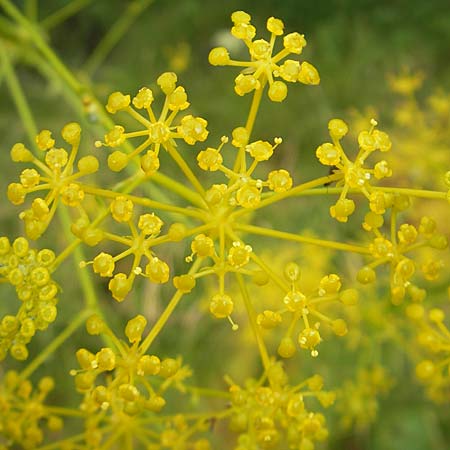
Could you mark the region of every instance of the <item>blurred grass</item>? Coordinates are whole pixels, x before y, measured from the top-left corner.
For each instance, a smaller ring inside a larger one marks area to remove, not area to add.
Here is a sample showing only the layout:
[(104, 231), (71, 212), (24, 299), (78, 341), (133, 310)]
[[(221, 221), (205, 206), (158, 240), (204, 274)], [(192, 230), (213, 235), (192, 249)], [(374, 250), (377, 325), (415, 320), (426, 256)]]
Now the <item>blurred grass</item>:
[[(248, 10), (263, 37), (266, 18), (272, 15), (284, 19), (287, 31), (298, 31), (305, 34), (308, 44), (303, 56), (318, 68), (322, 79), (320, 87), (290, 86), (287, 100), (280, 106), (264, 99), (254, 132), (263, 140), (283, 135), (285, 152), (273, 164), (291, 169), (297, 181), (324, 174), (324, 168), (315, 163), (314, 151), (317, 145), (327, 138), (327, 121), (333, 117), (348, 118), (350, 108), (362, 109), (373, 104), (380, 113), (382, 129), (391, 124), (392, 95), (387, 87), (386, 74), (399, 72), (406, 67), (426, 73), (425, 93), (437, 86), (450, 90), (450, 60), (447, 55), (450, 38), (450, 7), (448, 0), (418, 1), (325, 0), (320, 2), (249, 0), (205, 3), (199, 0), (155, 1), (136, 16), (134, 22), (94, 72), (94, 64), (84, 65), (103, 38), (131, 5), (140, 3), (111, 0), (78, 2), (82, 6), (80, 12), (43, 34), (64, 63), (104, 101), (113, 89), (134, 93), (140, 86), (151, 84), (161, 72), (181, 66), (180, 83), (186, 87), (194, 112), (209, 119), (212, 144), (244, 121), (250, 104), (250, 97), (238, 98), (233, 91), (233, 80), (237, 73), (230, 68), (211, 68), (206, 58), (211, 47), (219, 44), (230, 24), (229, 14), (236, 9)], [(330, 448), (354, 450), (448, 449), (450, 414), (423, 402), (421, 390), (394, 390), (384, 406), (378, 422), (366, 435), (331, 438)], [(44, 66), (30, 64), (27, 34), (5, 28), (0, 21), (0, 38), (7, 46), (39, 128), (58, 130), (67, 122), (78, 119), (77, 114), (64, 98), (62, 85), (44, 80), (39, 72), (46, 71)], [(197, 333), (180, 342), (177, 333), (166, 332), (155, 342), (163, 354), (188, 353), (193, 366), (204, 367), (197, 379), (199, 385), (211, 380), (225, 355), (239, 350), (239, 346), (227, 339), (228, 329), (216, 335), (221, 346), (207, 340), (214, 324), (209, 318), (199, 319), (187, 301), (182, 310), (200, 323)], [(0, 68), (0, 192), (4, 193), (8, 183), (16, 179), (18, 170), (9, 160), (9, 149), (16, 141), (27, 140)], [(289, 207), (291, 222), (286, 223), (283, 207), (274, 215), (281, 228), (294, 230), (298, 223), (333, 237), (342, 228), (328, 218), (327, 207), (317, 208), (318, 214), (304, 214), (314, 204), (312, 199), (304, 202), (304, 207)], [(0, 204), (1, 232), (13, 237), (19, 234), (16, 208), (10, 207), (2, 193)], [(38, 20), (43, 20), (68, 2), (48, 0), (39, 2)], [(73, 309), (65, 311), (68, 318), (83, 295), (78, 288), (66, 280), (64, 296), (70, 297)], [(42, 336), (37, 336), (33, 345), (36, 350), (59, 332), (57, 324)], [(325, 361), (337, 361), (342, 354), (324, 345)], [(189, 330), (192, 325), (174, 317), (172, 324), (175, 330)], [(126, 306), (120, 305), (120, 316), (109, 315), (118, 323), (129, 314)], [(87, 340), (79, 333), (72, 342), (74, 348)], [(57, 368), (64, 374), (72, 365), (72, 361), (65, 362)], [(411, 371), (411, 367), (397, 367), (399, 376)], [(84, 141), (100, 137), (95, 130)], [(111, 308), (104, 295), (104, 307)], [(87, 144), (86, 153), (92, 150), (92, 144)], [(201, 345), (204, 353), (195, 350)]]

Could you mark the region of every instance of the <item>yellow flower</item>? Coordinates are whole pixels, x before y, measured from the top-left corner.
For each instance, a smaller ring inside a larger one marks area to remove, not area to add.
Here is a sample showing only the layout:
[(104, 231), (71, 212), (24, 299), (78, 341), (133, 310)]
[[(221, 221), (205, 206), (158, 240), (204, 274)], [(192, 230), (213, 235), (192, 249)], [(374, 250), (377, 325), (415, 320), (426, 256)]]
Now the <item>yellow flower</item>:
[[(238, 61), (230, 58), (228, 50), (222, 46), (212, 49), (209, 55), (209, 62), (215, 66), (222, 66), (226, 65), (239, 67), (243, 67), (244, 71), (235, 78), (235, 91), (238, 95), (242, 96), (253, 91), (257, 91), (264, 87), (267, 82), (269, 83), (268, 96), (273, 102), (281, 102), (286, 98), (288, 90), (284, 81), (294, 83), (298, 82), (311, 85), (319, 84), (320, 78), (316, 68), (306, 61), (301, 62), (293, 60), (286, 60), (281, 64), (282, 60), (290, 54), (300, 54), (306, 43), (304, 36), (297, 33), (290, 33), (283, 38), (283, 48), (278, 53), (274, 53), (276, 38), (284, 34), (284, 23), (279, 19), (271, 17), (267, 20), (267, 29), (271, 34), (270, 40), (258, 39), (254, 40), (256, 29), (250, 22), (250, 15), (242, 11), (233, 12), (231, 17), (234, 24), (231, 30), (232, 35), (236, 38), (244, 41), (249, 50), (250, 61)], [(279, 76), (283, 81), (273, 79)]]
[(24, 222), (27, 236), (32, 239), (37, 239), (45, 232), (55, 213), (59, 200), (70, 207), (77, 207), (82, 210), (81, 203), (85, 196), (85, 192), (77, 180), (86, 175), (94, 173), (99, 169), (98, 159), (93, 156), (86, 156), (79, 159), (77, 165), (79, 171), (74, 173), (74, 166), (79, 147), (81, 135), (81, 129), (78, 123), (73, 122), (64, 126), (61, 133), (64, 140), (72, 146), (70, 154), (64, 149), (54, 147), (55, 143), (49, 130), (43, 130), (36, 137), (36, 142), (39, 148), (46, 152), (44, 158), (45, 164), (36, 157), (21, 144), (16, 144), (11, 151), (11, 158), (17, 162), (32, 162), (37, 169), (24, 169), (20, 176), (20, 183), (11, 183), (8, 187), (7, 197), (14, 205), (23, 204), (28, 194), (43, 191), (49, 191), (45, 198), (38, 197), (33, 200), (31, 208), (20, 213), (20, 217)]
[[(177, 126), (173, 123), (179, 112), (184, 110), (190, 106), (184, 87), (177, 85), (177, 75), (172, 72), (165, 72), (158, 77), (157, 83), (166, 97), (165, 104), (159, 117), (156, 116), (153, 109), (154, 97), (153, 90), (143, 86), (132, 99), (127, 95), (117, 92), (110, 95), (106, 108), (112, 114), (122, 111), (126, 113), (141, 125), (142, 129), (128, 132), (123, 126), (117, 125), (105, 135), (104, 142), (96, 141), (96, 147), (104, 146), (113, 148), (122, 146), (127, 139), (144, 138), (140, 145), (131, 153), (126, 153), (122, 151), (115, 151), (108, 158), (108, 165), (111, 170), (118, 172), (125, 168), (133, 157), (140, 155), (146, 151), (140, 158), (140, 164), (144, 172), (148, 175), (154, 174), (159, 168), (159, 153), (161, 146), (166, 150), (176, 159), (175, 153), (177, 153), (175, 140), (180, 138), (190, 145), (205, 141), (209, 133), (207, 129), (207, 121), (200, 117), (195, 117), (189, 114), (182, 117)], [(137, 110), (143, 110), (142, 114)]]

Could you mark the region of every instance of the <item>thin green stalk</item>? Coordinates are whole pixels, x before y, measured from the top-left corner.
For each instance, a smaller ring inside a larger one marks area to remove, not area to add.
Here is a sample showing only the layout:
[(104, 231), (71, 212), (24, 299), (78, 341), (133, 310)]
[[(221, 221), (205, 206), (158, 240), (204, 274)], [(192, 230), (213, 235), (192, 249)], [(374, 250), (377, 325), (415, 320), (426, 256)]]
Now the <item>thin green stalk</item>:
[(30, 35), (35, 46), (50, 63), (61, 77), (75, 92), (82, 92), (83, 87), (70, 71), (59, 59), (51, 48), (47, 44), (36, 26), (30, 22), (10, 0), (0, 0), (0, 4), (8, 15), (17, 22), (17, 24), (25, 29)]
[(187, 189), (185, 185), (174, 180), (173, 177), (169, 177), (159, 172), (154, 173), (149, 180), (154, 182), (168, 189), (189, 201), (194, 205), (201, 207), (204, 207), (204, 202), (199, 194), (191, 190)]
[(9, 20), (2, 16), (0, 16), (0, 36), (10, 38), (16, 40), (14, 41), (19, 41), (21, 38), (23, 41), (24, 37), (20, 35), (20, 29), (13, 23)]
[[(90, 274), (88, 271), (80, 269), (79, 265), (81, 261), (85, 261), (85, 256), (80, 246), (76, 245), (73, 251), (73, 255), (76, 268), (76, 272), (82, 289), (85, 302), (85, 310), (91, 314), (95, 312), (103, 318), (103, 315), (100, 309), (97, 294)], [(70, 218), (66, 208), (59, 208), (58, 213), (60, 219), (63, 226), (65, 236), (69, 241), (72, 237), (70, 230)], [(102, 338), (106, 345), (111, 346), (112, 342), (110, 337), (102, 334)], [(100, 221), (104, 218), (102, 214), (96, 219)], [(67, 248), (73, 248), (70, 244)], [(80, 240), (76, 240), (78, 245), (79, 241)]]
[(251, 225), (241, 224), (235, 224), (234, 229), (253, 234), (271, 237), (290, 241), (303, 243), (341, 250), (349, 252), (364, 254), (369, 254), (370, 252), (367, 247), (339, 242), (313, 238), (302, 236), (292, 233), (279, 231)]
[(96, 72), (96, 71), (112, 50), (126, 33), (138, 16), (151, 4), (153, 0), (144, 0), (140, 1), (134, 1), (129, 4), (126, 10), (104, 36), (86, 62), (83, 68), (91, 75)]
[(30, 142), (32, 146), (35, 146), (35, 137), (37, 133), (37, 127), (32, 113), (22, 88), (14, 70), (3, 42), (0, 39), (0, 57), (2, 64), (6, 82), (11, 93), (12, 98), (16, 106), (18, 112), (26, 131)]
[(341, 176), (339, 175), (332, 175), (319, 178), (300, 184), (289, 190), (279, 193), (274, 193), (260, 202), (258, 205), (252, 208), (244, 209), (240, 209), (233, 213), (232, 214), (235, 219), (239, 217), (250, 213), (258, 209), (260, 209), (277, 202), (286, 198), (293, 197), (297, 196), (304, 191), (315, 187), (320, 186), (327, 182), (335, 180)]
[(230, 397), (230, 393), (225, 391), (222, 391), (214, 389), (206, 388), (191, 386), (185, 386), (187, 392), (189, 392), (192, 394), (202, 396), (218, 398), (224, 398), (229, 399)]
[[(142, 343), (140, 348), (142, 353), (145, 353), (153, 342), (154, 340), (159, 334), (171, 316), (176, 307), (184, 295), (181, 291), (177, 290), (173, 296), (169, 303), (156, 322), (145, 339)], [(202, 262), (202, 258), (197, 258), (193, 265), (188, 273), (192, 275), (197, 272)]]
[[(98, 301), (94, 286), (89, 272), (85, 270), (81, 270), (77, 267), (76, 271), (84, 294), (86, 308), (93, 310), (98, 310)], [(69, 215), (66, 208), (59, 208), (58, 213), (64, 229), (64, 233), (68, 239), (71, 239), (70, 228), (71, 223)], [(80, 262), (85, 260), (83, 252), (81, 248), (78, 245), (73, 252), (75, 262), (77, 266)]]
[(48, 30), (58, 25), (77, 13), (90, 4), (93, 0), (73, 0), (45, 18), (39, 23), (42, 27)]
[(71, 254), (72, 254), (77, 246), (82, 242), (81, 239), (75, 239), (60, 253), (59, 254), (54, 261), (51, 267), (52, 271), (56, 270), (61, 263)]
[(38, 19), (38, 0), (26, 0), (25, 2), (25, 6), (24, 10), (26, 15), (31, 21), (36, 22)]
[(82, 417), (86, 414), (85, 413), (78, 409), (72, 409), (63, 407), (53, 406), (47, 406), (46, 408), (46, 412), (51, 412), (49, 413), (59, 415), (63, 416), (78, 417)]
[[(168, 204), (162, 203), (145, 198), (140, 197), (129, 194), (122, 192), (122, 196), (127, 197), (135, 203), (151, 208), (175, 213), (190, 217), (201, 219), (203, 218), (203, 213), (197, 210), (179, 207)], [(106, 189), (102, 189), (93, 187), (87, 185), (79, 184), (83, 189), (85, 193), (113, 199), (117, 197), (118, 193), (114, 191)]]
[[(37, 448), (36, 450), (60, 450), (64, 444), (70, 448), (72, 448), (74, 443), (77, 441), (85, 440), (86, 436), (86, 432), (83, 432), (76, 435), (70, 437), (63, 440), (59, 440), (56, 442), (46, 445)], [(110, 425), (106, 426), (106, 427), (98, 429), (98, 432), (104, 434), (112, 430), (112, 426)], [(78, 445), (74, 448), (80, 448)]]
[(245, 127), (248, 133), (249, 138), (250, 137), (255, 123), (261, 100), (264, 89), (265, 82), (260, 88), (255, 91), (252, 102), (248, 117), (247, 122)]
[(264, 341), (257, 324), (256, 319), (256, 313), (254, 309), (242, 276), (241, 274), (237, 273), (236, 274), (237, 279), (244, 303), (250, 323), (252, 330), (257, 342), (259, 351), (263, 365), (266, 372), (271, 365), (270, 358)]
[(50, 355), (58, 349), (84, 322), (87, 317), (93, 312), (88, 309), (83, 309), (73, 318), (71, 320), (67, 327), (54, 339), (52, 340), (50, 344), (35, 357), (20, 374), (20, 379), (25, 379), (29, 377), (47, 358)]
[(203, 198), (206, 194), (202, 185), (187, 163), (178, 152), (174, 146), (170, 144), (167, 145), (167, 150), (170, 155), (175, 162), (179, 167), (183, 173), (185, 177), (189, 180), (192, 185)]
[[(403, 194), (418, 198), (425, 198), (446, 200), (447, 196), (447, 192), (429, 190), (415, 189), (396, 187), (392, 187), (372, 186), (373, 190), (382, 192)], [(344, 187), (319, 187), (295, 192), (294, 196), (334, 195), (339, 195), (343, 191)], [(361, 190), (357, 189), (349, 189), (346, 191), (350, 194), (362, 194)]]
[[(246, 128), (249, 137), (250, 138), (259, 108), (262, 96), (264, 89), (264, 85), (259, 89), (255, 90), (253, 97), (245, 128)], [(233, 171), (245, 172), (246, 168), (246, 156), (245, 147), (240, 148), (235, 160), (233, 167)]]

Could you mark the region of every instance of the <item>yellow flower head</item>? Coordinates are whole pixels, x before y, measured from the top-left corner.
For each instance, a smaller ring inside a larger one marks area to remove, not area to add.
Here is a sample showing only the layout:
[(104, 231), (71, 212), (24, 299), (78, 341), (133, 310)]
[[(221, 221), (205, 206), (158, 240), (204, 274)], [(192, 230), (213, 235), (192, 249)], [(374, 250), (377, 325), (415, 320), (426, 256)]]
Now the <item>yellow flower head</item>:
[[(306, 61), (301, 62), (289, 59), (281, 63), (289, 54), (301, 54), (306, 42), (303, 35), (292, 33), (285, 35), (283, 39), (283, 47), (279, 52), (274, 52), (276, 38), (284, 34), (284, 23), (279, 19), (271, 17), (267, 20), (267, 29), (270, 33), (270, 40), (254, 39), (256, 32), (255, 27), (250, 23), (251, 19), (250, 15), (242, 11), (237, 11), (232, 14), (233, 25), (231, 32), (234, 37), (243, 41), (249, 49), (250, 61), (238, 61), (230, 58), (228, 50), (222, 46), (212, 49), (209, 55), (209, 61), (212, 65), (219, 66), (228, 65), (232, 66), (243, 67), (244, 71), (235, 78), (235, 92), (241, 96), (261, 89), (269, 82), (268, 97), (275, 102), (281, 102), (286, 98), (288, 90), (285, 82), (293, 83), (300, 82), (304, 84), (315, 85), (319, 84), (320, 78), (316, 68)], [(282, 78), (276, 81), (275, 78)]]

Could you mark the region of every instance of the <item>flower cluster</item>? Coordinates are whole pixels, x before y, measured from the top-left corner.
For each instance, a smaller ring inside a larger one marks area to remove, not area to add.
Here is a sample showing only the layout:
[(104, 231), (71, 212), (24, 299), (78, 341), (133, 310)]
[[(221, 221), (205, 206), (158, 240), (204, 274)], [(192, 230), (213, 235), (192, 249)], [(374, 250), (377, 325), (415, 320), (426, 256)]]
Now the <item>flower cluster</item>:
[(446, 318), (444, 311), (438, 308), (434, 308), (427, 312), (422, 305), (413, 304), (408, 307), (407, 312), (408, 316), (412, 319), (417, 331), (416, 339), (419, 346), (426, 356), (416, 364), (416, 376), (426, 387), (428, 396), (433, 400), (439, 403), (446, 402), (450, 397), (450, 330), (444, 322)]
[(291, 318), (288, 328), (278, 347), (278, 354), (284, 358), (291, 358), (295, 353), (297, 348), (292, 336), (299, 321), (303, 321), (303, 326), (298, 335), (297, 341), (300, 348), (309, 350), (314, 358), (318, 355), (317, 346), (323, 341), (319, 330), (322, 323), (330, 327), (335, 335), (342, 336), (347, 335), (347, 323), (342, 319), (331, 319), (321, 310), (327, 304), (338, 301), (349, 306), (358, 303), (358, 292), (354, 289), (341, 290), (342, 283), (340, 277), (335, 274), (330, 274), (322, 278), (317, 289), (306, 296), (296, 284), (300, 279), (300, 269), (296, 263), (289, 263), (285, 269), (285, 276), (291, 286), (283, 299), (283, 308), (277, 311), (265, 310), (257, 316), (257, 324), (264, 329), (272, 329), (282, 324), (283, 316), (289, 314)]
[(11, 157), (14, 162), (32, 162), (37, 169), (24, 169), (20, 176), (20, 183), (11, 183), (8, 187), (8, 198), (15, 205), (23, 204), (28, 194), (43, 191), (48, 191), (47, 196), (34, 198), (30, 208), (20, 213), (20, 218), (24, 221), (26, 234), (31, 239), (36, 240), (45, 232), (55, 213), (59, 202), (72, 207), (79, 207), (85, 195), (83, 188), (77, 181), (80, 177), (94, 173), (99, 169), (99, 163), (97, 158), (91, 155), (80, 158), (77, 164), (78, 172), (74, 172), (74, 166), (79, 147), (81, 135), (81, 129), (79, 123), (69, 123), (63, 128), (61, 133), (65, 142), (72, 146), (69, 154), (64, 148), (56, 148), (52, 133), (48, 130), (42, 130), (36, 137), (36, 144), (39, 150), (45, 153), (44, 163), (21, 143), (15, 144), (11, 150)]
[[(397, 150), (390, 155), (390, 162), (395, 165), (402, 174), (411, 178), (417, 183), (425, 186), (441, 188), (442, 184), (440, 177), (430, 177), (429, 172), (439, 171), (448, 164), (450, 133), (447, 125), (450, 114), (450, 95), (442, 89), (436, 89), (424, 98), (422, 91), (424, 76), (421, 72), (411, 73), (404, 72), (397, 75), (392, 75), (388, 78), (390, 89), (400, 97), (396, 105), (393, 116), (395, 127), (392, 132), (393, 138), (403, 143)], [(418, 158), (419, 164), (415, 164), (412, 171), (407, 159), (412, 153)]]
[[(411, 256), (410, 253), (426, 247), (439, 250), (445, 250), (448, 246), (447, 237), (437, 231), (436, 222), (429, 216), (422, 216), (418, 229), (413, 224), (403, 223), (396, 229), (392, 226), (390, 239), (383, 235), (379, 229), (384, 223), (383, 216), (369, 212), (365, 217), (364, 228), (373, 232), (375, 237), (369, 246), (369, 251), (373, 261), (361, 268), (357, 274), (357, 280), (364, 285), (376, 281), (376, 268), (385, 264), (390, 265), (390, 283), (391, 299), (394, 304), (400, 304), (407, 294), (414, 302), (420, 302), (426, 297), (426, 291), (411, 282), (418, 265)], [(438, 278), (442, 267), (441, 261), (435, 257), (418, 266), (426, 280), (433, 280)], [(409, 207), (410, 203), (408, 197), (398, 195), (388, 196), (392, 198), (390, 207), (395, 214)], [(391, 222), (395, 221), (395, 217), (391, 215)]]
[[(249, 209), (256, 208), (260, 203), (264, 188), (275, 193), (287, 192), (292, 187), (293, 183), (291, 176), (288, 171), (283, 169), (270, 171), (266, 180), (254, 179), (252, 175), (259, 163), (269, 160), (274, 153), (275, 148), (282, 143), (282, 138), (275, 138), (273, 144), (267, 141), (258, 140), (249, 143), (249, 132), (243, 127), (237, 127), (232, 132), (232, 145), (241, 151), (236, 166), (232, 169), (223, 165), (223, 158), (220, 152), (223, 146), (228, 143), (228, 138), (224, 136), (221, 140), (221, 144), (216, 148), (209, 147), (199, 153), (197, 159), (199, 167), (204, 170), (213, 172), (220, 171), (228, 178), (228, 184), (214, 184), (205, 192), (205, 198), (212, 212), (217, 212), (221, 209), (237, 205)], [(252, 162), (247, 169), (246, 154), (250, 155)]]
[(350, 160), (344, 151), (340, 141), (348, 132), (348, 125), (342, 119), (331, 119), (328, 125), (329, 133), (333, 142), (320, 145), (316, 151), (316, 156), (322, 164), (329, 166), (337, 177), (337, 185), (343, 187), (336, 204), (330, 207), (330, 213), (332, 217), (341, 222), (347, 222), (349, 216), (355, 211), (355, 204), (353, 200), (347, 198), (347, 194), (350, 190), (363, 193), (369, 201), (370, 210), (377, 214), (383, 214), (388, 206), (384, 194), (373, 188), (371, 182), (374, 178), (378, 180), (391, 176), (392, 172), (386, 160), (381, 160), (371, 169), (364, 167), (366, 159), (375, 151), (388, 152), (392, 145), (388, 135), (384, 132), (375, 129), (377, 122), (372, 119), (372, 126), (370, 130), (361, 132), (358, 137), (359, 151), (354, 161)]
[[(414, 197), (440, 200), (448, 208), (450, 172), (443, 176), (445, 187), (439, 191), (381, 186), (382, 180), (394, 174), (387, 160), (373, 161), (377, 154), (390, 155), (391, 141), (372, 118), (370, 128), (357, 134), (358, 152), (352, 159), (340, 144), (350, 129), (342, 119), (333, 119), (327, 124), (331, 141), (316, 148), (317, 159), (330, 170), (327, 175), (295, 183), (290, 172), (271, 163), (286, 146), (272, 131), (255, 137), (254, 128), (265, 87), (270, 100), (281, 103), (287, 96), (287, 83), (319, 84), (318, 72), (309, 62), (287, 59), (291, 54), (301, 55), (307, 41), (299, 32), (284, 34), (284, 22), (271, 16), (267, 21), (268, 39), (258, 39), (249, 14), (238, 10), (232, 14), (232, 35), (247, 46), (250, 57), (244, 61), (233, 60), (225, 47), (214, 48), (209, 55), (211, 65), (244, 68), (234, 81), (237, 95), (253, 94), (247, 119), (225, 130), (219, 142), (208, 143), (208, 121), (187, 112), (190, 105), (185, 89), (172, 71), (164, 73), (155, 80), (163, 94), (159, 115), (155, 114), (156, 88), (142, 87), (135, 96), (113, 91), (106, 103), (106, 112), (124, 118), (123, 125), (113, 124), (92, 92), (83, 98), (101, 118), (95, 125), (95, 134), (107, 132), (94, 146), (113, 149), (107, 158), (108, 178), (92, 182), (80, 178), (98, 172), (100, 163), (95, 156), (78, 157), (82, 127), (73, 121), (62, 128), (62, 137), (72, 150), (59, 149), (49, 130), (40, 131), (34, 142), (44, 157), (38, 158), (20, 142), (11, 149), (12, 161), (34, 164), (20, 173), (20, 182), (9, 184), (7, 196), (14, 205), (23, 205), (27, 196), (44, 190), (21, 215), (28, 238), (39, 239), (55, 216), (61, 220), (61, 241), (66, 237), (66, 247), (56, 256), (53, 251), (31, 249), (27, 239), (0, 237), (0, 282), (14, 287), (21, 303), (16, 314), (5, 314), (0, 320), (0, 361), (11, 355), (17, 365), (28, 357), (28, 344), (37, 330), (44, 330), (56, 319), (58, 290), (52, 274), (72, 255), (83, 295), (70, 300), (75, 314), (19, 374), (9, 371), (0, 385), (0, 449), (12, 447), (73, 450), (101, 449), (196, 450), (229, 447), (230, 438), (223, 425), (236, 435), (235, 450), (293, 449), (313, 450), (329, 435), (324, 414), (310, 410), (308, 398), (315, 398), (324, 408), (333, 405), (335, 393), (323, 390), (323, 377), (300, 375), (301, 384), (291, 383), (290, 373), (299, 370), (293, 357), (300, 348), (312, 356), (299, 368), (315, 373), (328, 367), (326, 350), (316, 360), (320, 343), (329, 335), (348, 336), (337, 357), (344, 361), (352, 351), (356, 375), (339, 390), (338, 412), (344, 427), (364, 431), (376, 418), (379, 396), (389, 390), (392, 381), (380, 364), (367, 369), (362, 357), (388, 342), (402, 343), (405, 325), (417, 335), (416, 374), (434, 401), (448, 401), (450, 386), (450, 332), (445, 322), (445, 310), (434, 307), (429, 284), (438, 280), (445, 265), (433, 251), (448, 249), (448, 239), (428, 212), (409, 216)], [(67, 349), (62, 345), (70, 339), (78, 340), (77, 329), (86, 321), (87, 334), (99, 337), (94, 351), (82, 340), (76, 342), (78, 368), (70, 371), (76, 390), (83, 398), (77, 406), (48, 406), (46, 397), (55, 382), (44, 377), (34, 391), (28, 378), (51, 356)], [(191, 370), (180, 357), (161, 357), (167, 342), (159, 336), (171, 326), (179, 342), (199, 323), (208, 327), (207, 338), (201, 340), (202, 369), (218, 356), (228, 388), (188, 385)], [(357, 196), (368, 202), (360, 233), (340, 235), (341, 226), (328, 227), (326, 240), (307, 228), (308, 202), (327, 195), (339, 196), (329, 210), (331, 217), (344, 224), (355, 211)], [(252, 345), (250, 352), (229, 352), (211, 331), (228, 322), (235, 333), (222, 326), (239, 344)], [(44, 443), (43, 427), (58, 431), (62, 425), (61, 415), (83, 423), (68, 427), (56, 442)], [(135, 316), (124, 324), (125, 341), (104, 319), (107, 315), (119, 327), (124, 315)], [(108, 282), (100, 299), (87, 267)], [(354, 273), (361, 285), (373, 284), (370, 295), (347, 284)], [(415, 89), (418, 80), (407, 80), (394, 86), (402, 94)], [(145, 305), (137, 297), (141, 277), (151, 281), (143, 288)], [(449, 111), (445, 100), (433, 99), (434, 110)], [(290, 220), (271, 221), (279, 210)], [(286, 200), (293, 202), (278, 210), (269, 208)], [(405, 318), (400, 303), (409, 297)], [(154, 291), (170, 297), (159, 302)], [(64, 306), (61, 322), (72, 310)], [(276, 49), (277, 37), (282, 37), (282, 48)], [(177, 405), (180, 396), (190, 401)], [(210, 341), (215, 352), (206, 353)], [(146, 333), (147, 321), (154, 322)], [(209, 287), (200, 283), (212, 279)], [(250, 357), (257, 351), (259, 360)]]
[(238, 443), (235, 448), (241, 450), (252, 448), (268, 449), (273, 448), (298, 448), (302, 450), (313, 449), (316, 441), (324, 441), (328, 435), (324, 416), (320, 413), (309, 412), (304, 403), (305, 397), (316, 397), (323, 406), (327, 407), (333, 404), (335, 396), (333, 392), (323, 391), (323, 381), (321, 377), (316, 375), (295, 386), (288, 385), (288, 377), (281, 365), (278, 363), (271, 366), (267, 372), (268, 383), (264, 384), (264, 378), (258, 380), (249, 380), (244, 388), (230, 380), (231, 414), (229, 421), (229, 428), (239, 434)]
[[(139, 215), (137, 229), (132, 220), (133, 202), (124, 196), (118, 196), (110, 203), (110, 211), (113, 218), (116, 222), (124, 222), (128, 224), (131, 232), (131, 238), (107, 232), (101, 233), (102, 241), (109, 240), (129, 247), (115, 256), (104, 252), (99, 253), (91, 262), (81, 262), (80, 267), (84, 267), (88, 264), (92, 264), (94, 272), (103, 277), (110, 277), (109, 288), (113, 297), (118, 301), (123, 301), (132, 288), (133, 282), (137, 275), (145, 276), (154, 283), (166, 283), (169, 278), (169, 266), (155, 255), (151, 249), (154, 246), (169, 240), (168, 236), (158, 238), (164, 222), (153, 213)], [(130, 255), (134, 255), (132, 266), (128, 275), (122, 272), (114, 274), (116, 263)], [(141, 268), (141, 260), (145, 256), (148, 261), (144, 269)]]
[(251, 16), (244, 11), (235, 11), (231, 17), (233, 24), (231, 32), (234, 37), (243, 41), (248, 48), (250, 61), (239, 61), (231, 59), (228, 50), (224, 47), (219, 47), (212, 49), (209, 55), (209, 60), (212, 65), (219, 66), (230, 66), (241, 67), (245, 69), (235, 78), (235, 91), (238, 95), (242, 96), (248, 93), (262, 89), (267, 82), (269, 83), (268, 96), (273, 102), (281, 102), (286, 98), (288, 91), (286, 82), (294, 83), (298, 82), (309, 85), (318, 85), (321, 79), (315, 67), (307, 61), (300, 62), (296, 60), (289, 59), (283, 60), (290, 54), (300, 55), (306, 45), (305, 36), (295, 32), (287, 34), (283, 37), (283, 48), (274, 54), (276, 38), (284, 35), (284, 23), (279, 19), (271, 17), (267, 20), (266, 29), (271, 33), (269, 41), (262, 39), (254, 39), (256, 35), (256, 29), (251, 23)]
[(43, 428), (44, 424), (47, 429), (54, 432), (58, 431), (62, 428), (63, 423), (60, 417), (52, 412), (52, 408), (45, 404), (47, 395), (54, 389), (54, 380), (50, 377), (45, 377), (40, 380), (36, 389), (34, 389), (30, 381), (21, 379), (18, 373), (13, 371), (8, 371), (5, 375), (0, 386), (0, 404), (1, 408), (0, 423), (0, 431), (8, 441), (8, 445), (19, 445), (23, 448), (32, 450), (42, 443), (44, 436)]
[[(116, 150), (108, 156), (108, 165), (111, 170), (118, 172), (124, 169), (132, 158), (141, 154), (146, 151), (140, 158), (140, 164), (143, 171), (148, 176), (153, 175), (160, 167), (159, 154), (161, 146), (177, 161), (180, 157), (176, 149), (176, 139), (181, 139), (186, 143), (193, 146), (197, 141), (204, 142), (209, 134), (207, 127), (207, 121), (200, 117), (195, 117), (189, 114), (184, 115), (175, 126), (174, 121), (179, 112), (188, 108), (190, 104), (187, 100), (187, 95), (183, 86), (177, 86), (177, 75), (172, 72), (165, 72), (156, 81), (165, 96), (164, 105), (158, 118), (155, 114), (152, 107), (154, 99), (153, 91), (147, 87), (142, 87), (132, 100), (130, 95), (119, 92), (115, 92), (110, 95), (106, 107), (107, 111), (112, 114), (122, 111), (127, 113), (144, 128), (140, 130), (127, 132), (123, 126), (117, 125), (105, 135), (104, 142), (97, 141), (95, 145), (99, 147), (104, 146), (112, 148), (122, 147), (127, 139), (138, 137), (146, 139), (130, 153), (126, 153), (120, 150)], [(146, 111), (142, 115), (139, 110)]]
[(4, 315), (0, 322), (0, 360), (4, 359), (9, 351), (12, 357), (18, 360), (25, 360), (28, 356), (27, 345), (38, 330), (46, 330), (50, 323), (55, 321), (57, 313), (56, 309), (58, 288), (51, 276), (55, 256), (54, 252), (48, 249), (37, 251), (29, 247), (28, 241), (22, 237), (17, 238), (12, 244), (6, 237), (0, 237), (0, 282), (6, 282), (14, 286), (18, 297), (21, 302), (18, 312), (14, 315)]
[(100, 427), (105, 423), (120, 423), (124, 420), (124, 426), (120, 428), (120, 433), (114, 438), (119, 439), (121, 435), (133, 432), (125, 426), (135, 417), (141, 417), (144, 412), (159, 412), (165, 405), (164, 393), (170, 388), (174, 387), (179, 390), (184, 390), (183, 381), (192, 374), (188, 366), (182, 366), (181, 359), (167, 358), (161, 360), (158, 356), (145, 354), (149, 341), (142, 340), (147, 322), (144, 316), (139, 315), (128, 321), (125, 330), (129, 345), (118, 338), (98, 315), (93, 315), (87, 320), (86, 328), (89, 335), (105, 335), (111, 342), (111, 346), (102, 348), (95, 354), (84, 348), (78, 349), (76, 356), (81, 369), (70, 371), (74, 377), (77, 391), (85, 395), (80, 408), (86, 416), (86, 437), (91, 445), (100, 445), (104, 437)]
[(213, 448), (207, 438), (198, 438), (196, 434), (205, 432), (209, 429), (214, 418), (209, 419), (197, 418), (192, 419), (182, 414), (178, 414), (164, 421), (162, 430), (159, 435), (152, 436), (152, 441), (148, 448), (161, 449), (171, 449), (184, 448), (188, 450), (212, 450)]
[(378, 414), (379, 406), (379, 397), (387, 393), (393, 385), (393, 381), (382, 366), (375, 366), (369, 369), (359, 369), (355, 380), (349, 380), (344, 383), (342, 389), (337, 393), (336, 408), (340, 415), (341, 426), (345, 429), (355, 429), (361, 431), (366, 430), (375, 420)]

